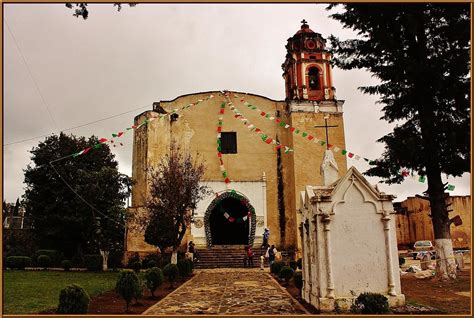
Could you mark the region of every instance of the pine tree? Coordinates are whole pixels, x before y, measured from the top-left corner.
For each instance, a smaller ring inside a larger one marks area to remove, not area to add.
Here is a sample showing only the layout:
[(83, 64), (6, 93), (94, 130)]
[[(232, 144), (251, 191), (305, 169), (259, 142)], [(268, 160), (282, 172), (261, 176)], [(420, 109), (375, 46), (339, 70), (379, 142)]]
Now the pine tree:
[(401, 4), (345, 4), (343, 12), (332, 14), (331, 17), (341, 22), (345, 28), (350, 28), (358, 32), (359, 39), (340, 40), (333, 36), (329, 37), (335, 56), (335, 65), (343, 69), (367, 69), (381, 82), (377, 85), (359, 88), (366, 94), (379, 95), (384, 113), (383, 119), (397, 124), (393, 131), (377, 141), (385, 143), (385, 151), (365, 174), (382, 177), (388, 184), (403, 182), (400, 169), (408, 169), (427, 177), (428, 185), (427, 193), (430, 203), (436, 246), (439, 257), (447, 260), (438, 262), (437, 273), (441, 279), (457, 277), (450, 232), (450, 220), (445, 202), (446, 185), (442, 181), (442, 174), (457, 176), (469, 171), (470, 149), (470, 107), (469, 98), (470, 76), (470, 21), (469, 4), (437, 4), (433, 3)]

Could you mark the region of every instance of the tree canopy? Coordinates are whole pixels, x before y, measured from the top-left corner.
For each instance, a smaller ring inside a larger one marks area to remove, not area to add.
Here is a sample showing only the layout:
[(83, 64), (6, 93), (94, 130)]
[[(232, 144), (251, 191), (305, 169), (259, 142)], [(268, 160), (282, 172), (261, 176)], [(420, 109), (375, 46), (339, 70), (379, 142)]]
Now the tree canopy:
[[(384, 113), (382, 119), (398, 123), (394, 131), (377, 140), (387, 145), (381, 158), (375, 161), (376, 165), (367, 172), (368, 175), (383, 177), (389, 183), (398, 183), (404, 180), (399, 169), (404, 168), (412, 169), (422, 175), (427, 175), (426, 166), (434, 165), (447, 175), (458, 176), (469, 170), (470, 152), (470, 104), (469, 99), (470, 75), (470, 21), (468, 4), (372, 4), (344, 4), (345, 13), (332, 14), (331, 17), (341, 22), (343, 26), (357, 31), (361, 39), (340, 40), (333, 36), (329, 37), (335, 55), (334, 64), (343, 69), (367, 69), (379, 80), (381, 84), (359, 88), (365, 93), (379, 95)], [(429, 134), (424, 135), (421, 120), (428, 117), (431, 121)]]
[(204, 164), (191, 156), (189, 152), (184, 151), (173, 141), (171, 145), (169, 154), (164, 156), (158, 166), (149, 172), (150, 180), (150, 184), (149, 193), (146, 204), (146, 208), (149, 216), (141, 221), (145, 223), (146, 228), (145, 233), (145, 241), (150, 244), (157, 246), (161, 249), (169, 247), (176, 249), (179, 245), (190, 223), (192, 210), (196, 208), (198, 202), (210, 193), (208, 187), (201, 184), (200, 181), (204, 174), (205, 170)]
[(428, 176), (428, 195), (438, 257), (447, 261), (437, 263), (437, 275), (441, 278), (455, 278), (456, 274), (450, 230), (451, 222), (446, 204), (442, 174), (458, 176), (470, 170), (470, 103), (469, 98), (470, 76), (470, 4), (407, 3), (401, 4), (362, 4), (345, 4), (343, 13), (332, 13), (331, 17), (341, 22), (344, 27), (358, 31), (359, 39), (340, 40), (332, 35), (329, 39), (335, 55), (334, 64), (343, 69), (366, 69), (379, 80), (380, 84), (359, 88), (365, 93), (380, 96), (379, 102), (383, 105), (384, 116), (380, 118), (397, 124), (394, 130), (377, 141), (385, 143), (385, 150), (381, 158), (375, 160), (366, 174), (381, 177), (388, 183), (401, 183), (405, 177), (402, 169), (413, 171), (422, 176)]
[[(89, 153), (76, 158), (68, 157), (54, 163), (54, 170), (50, 162), (78, 152), (87, 147), (92, 147), (99, 144), (98, 140), (94, 135), (88, 139), (62, 134), (48, 137), (36, 147), (31, 150), (32, 162), (24, 172), (26, 188), (24, 199), (25, 208), (34, 221), (34, 229), (44, 247), (56, 248), (63, 251), (68, 255), (86, 248), (96, 251), (103, 239), (103, 234), (108, 233), (107, 239), (123, 241), (124, 203), (129, 194), (130, 178), (118, 172), (118, 163), (114, 160), (114, 156), (106, 144), (101, 144)], [(80, 199), (84, 197), (87, 203)]]

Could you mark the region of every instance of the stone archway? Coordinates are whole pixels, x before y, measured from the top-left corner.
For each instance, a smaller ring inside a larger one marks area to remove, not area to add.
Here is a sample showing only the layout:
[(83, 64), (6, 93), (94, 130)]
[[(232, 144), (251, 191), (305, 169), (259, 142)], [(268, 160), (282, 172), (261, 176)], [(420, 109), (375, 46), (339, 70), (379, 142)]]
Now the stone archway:
[(256, 223), (256, 215), (254, 207), (250, 203), (248, 198), (234, 190), (224, 192), (214, 199), (208, 207), (204, 216), (204, 221), (206, 240), (208, 247), (215, 245), (253, 245), (255, 237)]

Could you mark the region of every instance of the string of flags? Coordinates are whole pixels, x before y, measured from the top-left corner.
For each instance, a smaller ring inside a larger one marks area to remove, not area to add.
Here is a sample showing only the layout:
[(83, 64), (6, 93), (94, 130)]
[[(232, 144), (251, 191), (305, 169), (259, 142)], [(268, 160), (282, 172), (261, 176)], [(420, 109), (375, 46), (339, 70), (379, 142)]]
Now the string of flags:
[(197, 105), (203, 102), (215, 98), (212, 94), (203, 99), (200, 99), (193, 103), (188, 104), (180, 108), (173, 109), (171, 112), (164, 114), (160, 114), (156, 117), (146, 118), (139, 124), (128, 127), (125, 130), (112, 133), (112, 138), (108, 139), (109, 138), (100, 138), (97, 144), (93, 145), (92, 147), (88, 147), (78, 152), (71, 155), (74, 158), (84, 155), (91, 151), (91, 150), (98, 149), (104, 144), (108, 143), (112, 144), (115, 148), (117, 144), (123, 146), (123, 142), (116, 142), (115, 139), (120, 138), (124, 135), (129, 131), (138, 129), (152, 121), (158, 119), (162, 119), (166, 117), (184, 110)]
[[(218, 114), (217, 135), (217, 155), (219, 163), (220, 169), (222, 173), (224, 180), (227, 189), (230, 189), (230, 179), (226, 170), (224, 164), (222, 157), (222, 143), (221, 134), (223, 125), (223, 121), (225, 110), (226, 103), (222, 101)], [(224, 94), (228, 94), (228, 92), (224, 92)]]
[(277, 150), (283, 148), (284, 148), (284, 153), (289, 154), (287, 153), (295, 151), (291, 148), (287, 146), (282, 144), (276, 140), (271, 138), (260, 129), (251, 123), (250, 122), (247, 118), (243, 116), (240, 112), (233, 104), (229, 99), (227, 99), (227, 103), (232, 111), (235, 113), (234, 118), (239, 119), (240, 119), (243, 124), (250, 130), (248, 131), (254, 132), (259, 135), (260, 135), (261, 140), (268, 144), (272, 144), (276, 146), (275, 149)]
[[(320, 139), (308, 133), (290, 125), (286, 123), (279, 118), (272, 116), (249, 102), (245, 101), (245, 97), (234, 93), (233, 97), (237, 99), (251, 110), (258, 112), (260, 116), (276, 123), (281, 127), (289, 130), (296, 135), (298, 135), (310, 141), (321, 146), (325, 146), (330, 149), (335, 153), (339, 153), (350, 158), (358, 161), (362, 159), (366, 162), (371, 165), (376, 162), (372, 160), (336, 146), (332, 144), (328, 144), (326, 145), (326, 141)], [(403, 177), (411, 176), (415, 180), (421, 183), (426, 183), (426, 177), (417, 174), (409, 171), (403, 168), (400, 172)], [(448, 184), (446, 189), (448, 191), (452, 191), (456, 188), (453, 184)]]
[[(256, 211), (254, 209), (250, 204), (250, 203), (246, 198), (239, 194), (238, 194), (236, 190), (232, 189), (231, 191), (224, 192), (224, 196), (226, 197), (230, 197), (239, 200), (243, 206), (245, 206), (248, 210), (247, 215), (245, 215), (241, 217), (233, 217), (226, 211), (220, 206), (220, 201), (216, 203), (215, 207), (218, 208), (223, 215), (229, 222), (234, 223), (232, 222), (241, 223), (249, 220), (250, 223), (251, 217), (251, 213)], [(217, 192), (216, 195), (217, 199), (220, 196)], [(222, 193), (221, 196), (223, 195)]]

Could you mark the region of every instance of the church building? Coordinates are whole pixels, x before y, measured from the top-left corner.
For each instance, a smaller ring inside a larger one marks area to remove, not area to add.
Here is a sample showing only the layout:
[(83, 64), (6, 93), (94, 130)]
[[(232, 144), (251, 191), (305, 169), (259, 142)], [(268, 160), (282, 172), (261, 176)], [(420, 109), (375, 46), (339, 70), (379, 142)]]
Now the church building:
[[(148, 191), (147, 187), (148, 181), (147, 168), (158, 165), (162, 157), (169, 152), (171, 140), (175, 140), (185, 149), (205, 162), (206, 169), (203, 182), (213, 190), (214, 194), (199, 202), (183, 244), (191, 240), (199, 247), (222, 245), (240, 245), (253, 244), (260, 247), (265, 227), (270, 229), (270, 243), (284, 250), (297, 250), (301, 248), (301, 239), (298, 230), (299, 223), (300, 195), (307, 185), (323, 185), (323, 179), (333, 180), (347, 174), (343, 113), (343, 101), (336, 98), (330, 62), (332, 54), (326, 48), (326, 40), (303, 20), (300, 29), (288, 39), (286, 46), (287, 53), (282, 65), (286, 96), (285, 100), (276, 100), (251, 93), (215, 91), (191, 93), (179, 96), (172, 100), (155, 102), (152, 109), (135, 116), (135, 126), (145, 121), (149, 123), (136, 129), (134, 134), (133, 167), (132, 211), (143, 209)], [(143, 253), (155, 251), (155, 247), (145, 243), (143, 233), (128, 232), (126, 243), (127, 254), (136, 252)], [(323, 169), (324, 173), (334, 175), (323, 178), (321, 163), (329, 165), (329, 169)]]

